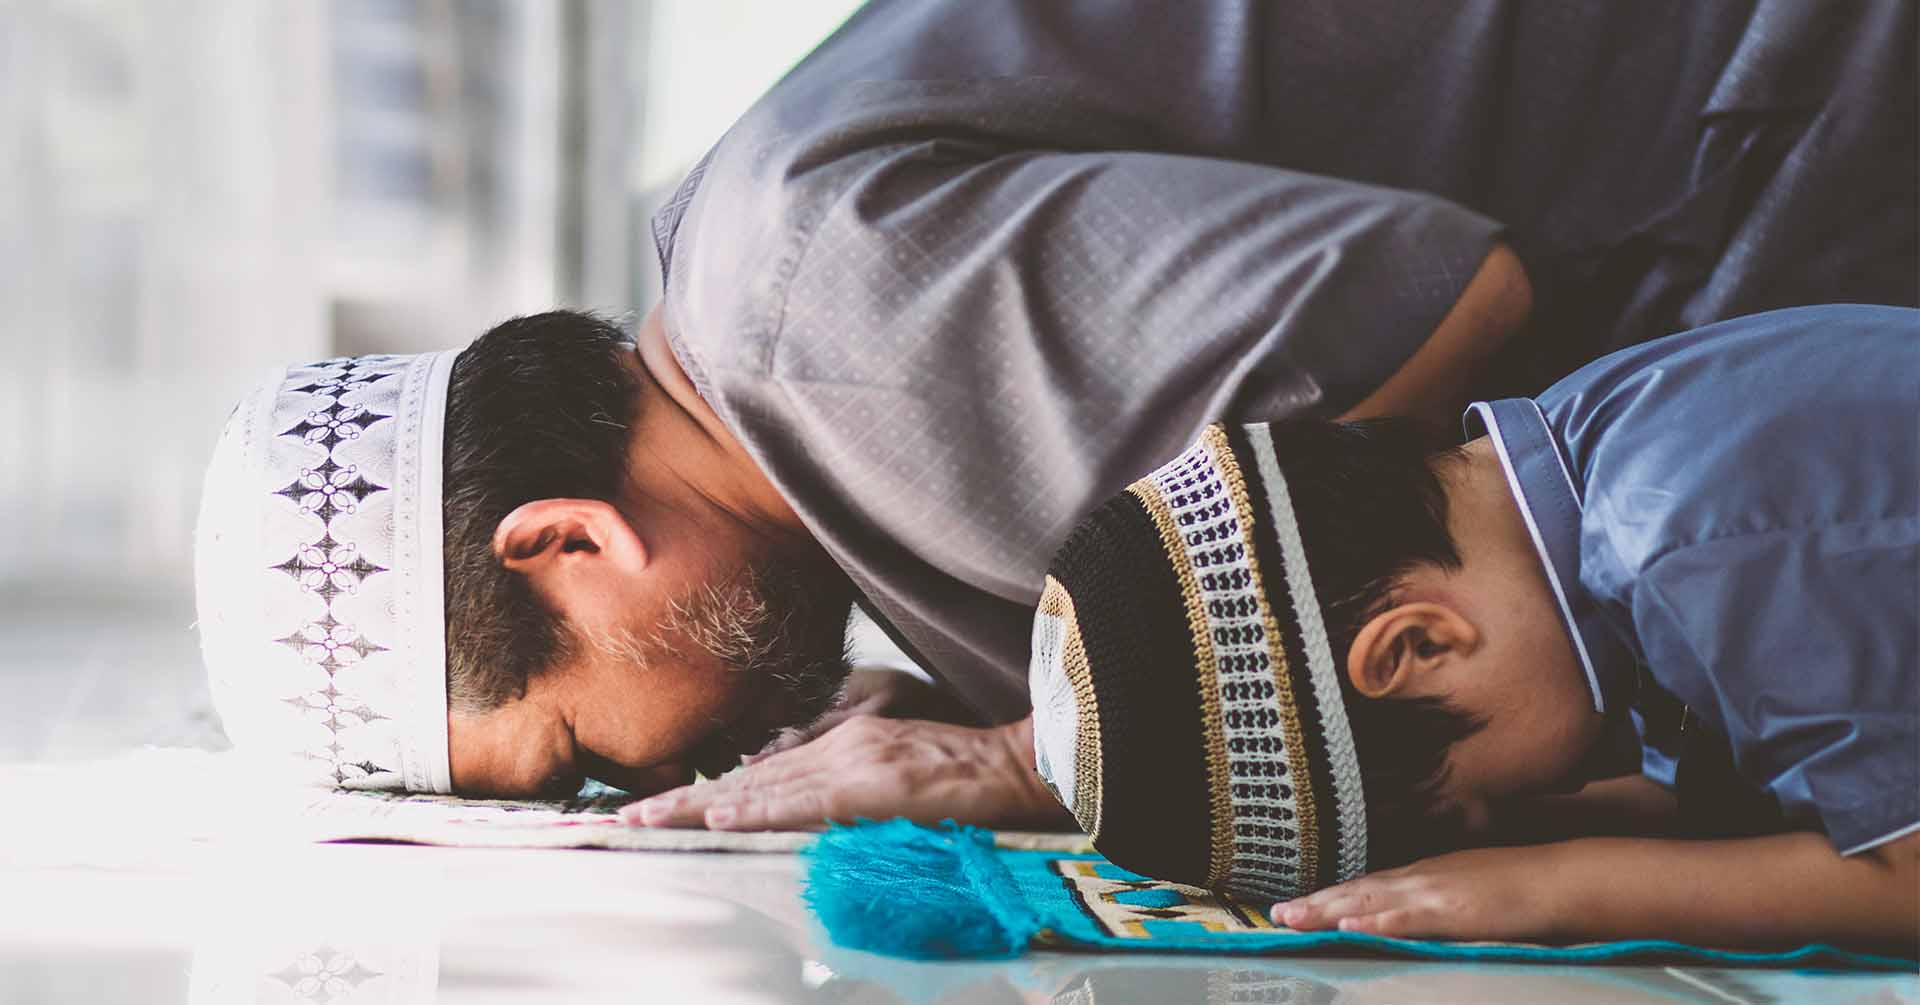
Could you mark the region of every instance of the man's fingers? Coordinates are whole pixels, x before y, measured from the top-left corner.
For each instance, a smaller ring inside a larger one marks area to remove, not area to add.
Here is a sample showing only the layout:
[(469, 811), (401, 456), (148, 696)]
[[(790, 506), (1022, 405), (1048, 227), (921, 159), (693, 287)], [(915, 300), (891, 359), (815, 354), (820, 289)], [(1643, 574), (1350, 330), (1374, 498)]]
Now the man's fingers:
[(737, 793), (719, 799), (705, 811), (704, 822), (709, 828), (717, 830), (765, 830), (818, 828), (829, 818), (827, 797), (817, 783), (800, 782), (786, 786)]
[(885, 711), (888, 695), (878, 692), (852, 704), (829, 711), (807, 727), (784, 729), (760, 751), (744, 756), (742, 764), (752, 765), (820, 738), (850, 720), (864, 716), (878, 717)]
[(662, 827), (690, 827), (699, 825), (706, 807), (707, 799), (699, 790), (709, 787), (705, 785), (691, 785), (675, 789), (623, 807), (619, 812), (623, 822), (631, 826)]
[[(671, 791), (624, 808), (621, 815), (629, 824), (653, 827), (710, 827), (733, 830), (818, 825), (826, 819), (865, 815), (904, 816), (918, 820), (958, 815), (989, 822), (1020, 805), (1018, 788), (982, 782), (981, 760), (1006, 767), (1004, 759), (1015, 756), (992, 732), (939, 724), (853, 715), (821, 736), (712, 781)], [(996, 780), (1017, 774), (1017, 768), (985, 776)]]
[(759, 751), (742, 757), (742, 764), (749, 766), (757, 764), (775, 755), (802, 745), (813, 737), (814, 733), (810, 730), (795, 728), (788, 728), (782, 730)]
[(620, 815), (630, 825), (653, 827), (705, 827), (708, 809), (724, 800), (806, 778), (820, 771), (818, 760), (804, 747), (770, 756), (761, 762), (738, 769), (723, 778), (672, 790), (623, 808)]
[(829, 711), (813, 723), (803, 728), (790, 728), (783, 730), (762, 750), (743, 759), (743, 763), (753, 764), (777, 754), (819, 739), (851, 720), (865, 716), (879, 717), (887, 705), (886, 694), (874, 694), (856, 703)]

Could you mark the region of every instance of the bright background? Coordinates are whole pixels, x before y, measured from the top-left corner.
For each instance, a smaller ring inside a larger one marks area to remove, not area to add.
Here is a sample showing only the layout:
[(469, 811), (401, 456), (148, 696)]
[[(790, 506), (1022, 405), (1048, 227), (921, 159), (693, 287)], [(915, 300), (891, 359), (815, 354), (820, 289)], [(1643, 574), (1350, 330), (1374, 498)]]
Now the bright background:
[(0, 761), (78, 759), (145, 744), (220, 745), (200, 675), (192, 612), (191, 533), (203, 467), (228, 408), (266, 366), (339, 354), (418, 351), (461, 344), (504, 317), (562, 305), (618, 313), (645, 309), (657, 294), (657, 264), (646, 220), (688, 167), (759, 94), (849, 14), (855, 0), (0, 0), (0, 531)]

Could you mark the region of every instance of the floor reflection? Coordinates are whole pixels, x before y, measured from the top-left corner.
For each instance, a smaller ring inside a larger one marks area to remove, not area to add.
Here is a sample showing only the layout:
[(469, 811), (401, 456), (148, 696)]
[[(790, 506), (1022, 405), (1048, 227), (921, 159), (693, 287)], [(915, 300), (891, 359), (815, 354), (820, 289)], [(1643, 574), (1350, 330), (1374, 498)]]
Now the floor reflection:
[(1910, 975), (1801, 973), (1786, 971), (1630, 966), (1574, 966), (1409, 962), (1363, 959), (1206, 958), (1189, 956), (1092, 956), (1081, 954), (1047, 954), (996, 964), (897, 961), (850, 951), (828, 950), (821, 966), (833, 975), (823, 989), (837, 993), (824, 1000), (936, 1005), (1012, 1002), (1053, 1005), (1112, 1005), (1116, 1003), (1157, 1003), (1305, 1005), (1767, 1005), (1792, 1002), (1849, 1003), (1920, 1003), (1920, 979)]
[(854, 1003), (861, 1005), (1156, 1005), (1206, 1003), (1565, 1005), (1920, 1004), (1920, 983), (1911, 975), (1828, 975), (1694, 968), (1440, 964), (1358, 958), (1274, 958), (1038, 953), (1007, 961), (929, 963), (897, 960), (831, 947), (797, 895), (803, 860), (787, 854), (669, 854), (457, 849), (362, 845), (259, 848), (232, 842), (165, 859), (0, 870), (0, 1005), (16, 1002), (371, 1003), (551, 1002)]
[[(808, 999), (801, 948), (788, 925), (743, 902), (768, 889), (793, 890), (791, 861), (784, 856), (737, 856), (703, 864), (698, 856), (636, 856), (587, 852), (519, 854), (382, 846), (333, 846), (211, 868), (193, 877), (192, 888), (202, 897), (188, 999), (194, 1005), (267, 1002), (368, 1003), (399, 1005), (467, 1000), (781, 1002)], [(716, 896), (717, 886), (728, 887), (734, 896)], [(730, 880), (717, 882), (715, 863)]]

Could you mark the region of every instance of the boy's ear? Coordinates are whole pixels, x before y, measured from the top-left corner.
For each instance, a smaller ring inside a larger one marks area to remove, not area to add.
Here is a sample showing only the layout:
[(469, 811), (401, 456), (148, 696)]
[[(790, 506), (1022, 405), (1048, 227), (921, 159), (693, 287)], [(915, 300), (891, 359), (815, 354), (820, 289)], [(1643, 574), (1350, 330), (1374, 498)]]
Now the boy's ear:
[(1371, 618), (1355, 637), (1348, 654), (1347, 673), (1356, 691), (1367, 698), (1384, 698), (1399, 694), (1423, 679), (1424, 674), (1470, 654), (1480, 643), (1478, 632), (1472, 623), (1449, 605), (1424, 601), (1397, 605)]

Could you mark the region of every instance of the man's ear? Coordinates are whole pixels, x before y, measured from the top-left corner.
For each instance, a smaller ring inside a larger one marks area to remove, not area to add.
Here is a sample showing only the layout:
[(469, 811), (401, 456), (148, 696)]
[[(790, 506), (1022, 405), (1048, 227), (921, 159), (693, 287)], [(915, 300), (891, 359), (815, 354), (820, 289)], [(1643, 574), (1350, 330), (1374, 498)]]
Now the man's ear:
[(643, 571), (648, 561), (647, 547), (634, 528), (611, 502), (586, 499), (542, 499), (521, 505), (501, 520), (493, 536), (492, 549), (507, 568), (540, 583), (592, 571), (628, 575)]
[(1474, 625), (1450, 605), (1423, 601), (1398, 605), (1376, 615), (1358, 632), (1348, 652), (1347, 673), (1356, 691), (1369, 698), (1385, 698), (1401, 692), (1427, 673), (1470, 655), (1480, 644), (1479, 634)]

